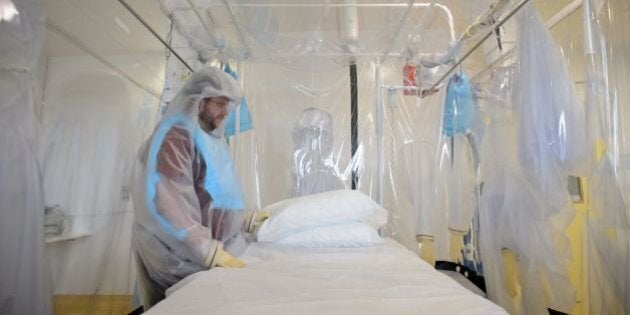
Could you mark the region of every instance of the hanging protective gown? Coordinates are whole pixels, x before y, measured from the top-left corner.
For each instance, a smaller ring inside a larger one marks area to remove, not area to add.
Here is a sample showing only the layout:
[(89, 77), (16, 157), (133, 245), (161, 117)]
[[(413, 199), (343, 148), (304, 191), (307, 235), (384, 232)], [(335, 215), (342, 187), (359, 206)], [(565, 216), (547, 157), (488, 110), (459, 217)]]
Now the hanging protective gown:
[(339, 173), (336, 169), (333, 157), (333, 122), (331, 114), (318, 108), (309, 108), (303, 112), (299, 122), (293, 132), (294, 151), (293, 156), (294, 195), (301, 196), (345, 188)]

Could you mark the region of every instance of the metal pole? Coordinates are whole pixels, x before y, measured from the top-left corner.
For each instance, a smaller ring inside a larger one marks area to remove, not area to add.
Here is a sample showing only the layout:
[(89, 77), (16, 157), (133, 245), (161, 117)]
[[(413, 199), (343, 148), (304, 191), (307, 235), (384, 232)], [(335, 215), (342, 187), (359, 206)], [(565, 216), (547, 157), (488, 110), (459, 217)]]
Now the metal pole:
[(172, 47), (143, 19), (136, 11), (127, 4), (125, 0), (118, 0), (133, 16), (153, 34), (162, 44), (182, 62), (191, 72), (195, 72)]
[(582, 1), (584, 0), (574, 0), (573, 2), (569, 4), (556, 14), (548, 20), (546, 24), (549, 29), (553, 28), (554, 26), (566, 18), (582, 6)]
[(502, 26), (506, 22), (514, 15), (526, 4), (532, 0), (524, 0), (515, 8), (504, 18), (494, 26), (492, 30), (488, 31), (488, 33), (479, 41), (454, 65), (428, 90), (433, 90), (439, 85), (458, 67), (477, 49), (491, 36), (494, 34), (494, 30)]
[(375, 108), (376, 116), (376, 124), (377, 158), (377, 201), (382, 207), (383, 203), (384, 187), (383, 183), (384, 171), (384, 161), (383, 138), (383, 116), (382, 93), (380, 66), (380, 62), (377, 60), (375, 68), (375, 73), (376, 109)]
[[(574, 12), (582, 5), (581, 0), (575, 0), (549, 19), (546, 24), (549, 30), (553, 29), (557, 24), (569, 16)], [(493, 70), (500, 65), (506, 60), (510, 58), (515, 52), (515, 48), (512, 48), (499, 57), (494, 61), (487, 67), (480, 71), (472, 77), (471, 81), (475, 81), (485, 75), (489, 72)]]
[(358, 177), (357, 170), (358, 166), (356, 158), (356, 154), (358, 149), (358, 98), (357, 77), (357, 73), (356, 64), (354, 63), (350, 65), (350, 81), (351, 103), (351, 157), (352, 177), (351, 188), (356, 191), (358, 184)]

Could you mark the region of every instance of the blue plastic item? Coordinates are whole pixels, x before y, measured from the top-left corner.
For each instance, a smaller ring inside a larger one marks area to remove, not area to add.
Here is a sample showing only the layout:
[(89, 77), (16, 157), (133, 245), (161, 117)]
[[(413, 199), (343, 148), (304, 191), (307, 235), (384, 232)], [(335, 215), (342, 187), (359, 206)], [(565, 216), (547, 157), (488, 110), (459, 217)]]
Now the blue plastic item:
[(474, 100), (472, 91), (468, 77), (463, 73), (452, 76), (448, 82), (446, 100), (444, 110), (442, 132), (445, 136), (453, 137), (454, 135), (459, 133), (464, 134), (472, 128), (474, 104)]
[[(236, 122), (235, 124), (236, 109), (240, 110), (239, 111), (239, 132), (242, 132), (253, 129), (253, 125), (251, 120), (251, 116), (246, 99), (244, 96), (239, 106), (235, 107), (228, 115), (226, 119), (225, 124), (224, 132), (226, 138), (236, 134)], [(235, 79), (237, 79), (237, 75), (235, 71), (232, 70), (229, 64), (225, 64), (224, 71), (229, 74)]]

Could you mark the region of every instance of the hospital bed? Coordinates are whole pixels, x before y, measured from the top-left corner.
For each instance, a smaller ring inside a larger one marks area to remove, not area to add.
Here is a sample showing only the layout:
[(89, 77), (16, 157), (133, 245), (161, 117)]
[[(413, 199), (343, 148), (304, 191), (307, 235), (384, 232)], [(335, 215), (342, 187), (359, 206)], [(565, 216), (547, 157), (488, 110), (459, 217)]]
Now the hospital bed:
[(248, 263), (245, 269), (217, 268), (191, 275), (167, 290), (167, 298), (145, 313), (150, 315), (167, 314), (397, 314), (507, 314), (501, 307), (463, 287), (454, 280), (436, 270), (398, 243), (388, 238), (384, 244), (369, 247), (347, 248), (305, 248), (266, 243), (252, 243), (240, 258)]

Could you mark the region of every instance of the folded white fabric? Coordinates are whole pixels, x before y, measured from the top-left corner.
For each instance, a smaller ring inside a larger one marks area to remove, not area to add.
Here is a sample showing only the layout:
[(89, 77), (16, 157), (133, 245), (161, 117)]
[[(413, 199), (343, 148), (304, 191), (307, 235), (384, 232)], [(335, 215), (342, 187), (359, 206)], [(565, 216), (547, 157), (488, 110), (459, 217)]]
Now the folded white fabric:
[[(319, 247), (349, 247), (348, 243), (360, 244), (377, 244), (381, 242), (380, 237), (373, 243), (375, 235), (379, 236), (376, 230), (387, 222), (387, 212), (368, 196), (355, 190), (336, 190), (327, 192), (285, 200), (269, 206), (263, 209), (272, 213), (271, 217), (264, 222), (258, 232), (258, 241), (282, 243), (294, 245), (313, 246), (313, 244), (327, 244)], [(355, 235), (351, 242), (345, 242), (351, 238), (349, 235)], [(338, 241), (335, 246), (335, 235)], [(359, 239), (357, 235), (365, 236)], [(368, 228), (372, 232), (367, 232)]]
[(300, 247), (315, 248), (338, 248), (363, 247), (376, 245), (384, 243), (384, 239), (380, 237), (376, 229), (366, 224), (357, 222), (330, 226), (318, 227), (305, 231), (296, 233), (288, 236), (275, 242), (277, 244)]

